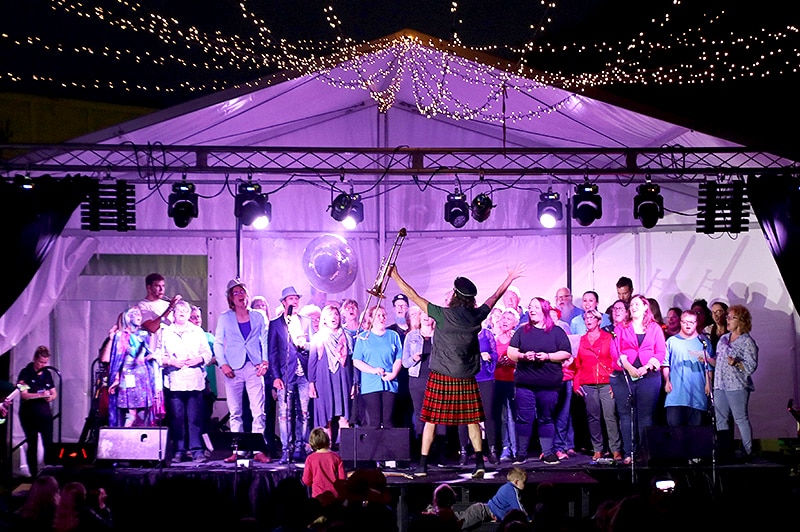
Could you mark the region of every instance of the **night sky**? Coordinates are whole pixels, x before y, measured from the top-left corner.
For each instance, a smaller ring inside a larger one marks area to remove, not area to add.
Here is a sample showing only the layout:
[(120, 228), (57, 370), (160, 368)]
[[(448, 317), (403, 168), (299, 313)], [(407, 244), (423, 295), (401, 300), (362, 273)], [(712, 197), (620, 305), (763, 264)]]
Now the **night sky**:
[[(265, 21), (270, 33), (259, 34), (253, 21), (244, 18), (236, 0), (199, 1), (193, 0), (143, 0), (137, 12), (130, 9), (138, 3), (94, 0), (74, 4), (44, 0), (0, 3), (0, 91), (163, 108), (199, 97), (206, 93), (276, 72), (274, 59), (281, 55), (280, 41), (296, 45), (301, 56), (304, 43), (345, 39), (365, 43), (407, 28), (472, 48), (495, 46), (489, 53), (516, 63), (523, 59), (519, 51), (526, 42), (555, 52), (536, 51), (523, 56), (529, 68), (572, 76), (600, 72), (612, 57), (597, 52), (599, 43), (645, 42), (639, 54), (626, 54), (626, 61), (638, 61), (647, 70), (678, 68), (694, 62), (702, 52), (709, 57), (729, 54), (735, 63), (758, 65), (751, 78), (732, 81), (709, 81), (701, 84), (605, 83), (593, 88), (661, 110), (705, 131), (800, 160), (795, 134), (783, 133), (794, 128), (800, 118), (797, 102), (800, 37), (792, 24), (800, 21), (798, 4), (766, 0), (754, 4), (713, 1), (675, 3), (671, 0), (562, 0), (549, 9), (536, 1), (499, 1), (467, 0), (457, 2), (457, 18), (450, 11), (450, 1), (414, 0), (352, 0), (323, 3), (311, 0), (244, 2), (252, 14)], [(256, 43), (246, 59), (212, 53), (189, 43), (175, 30), (194, 26), (207, 35), (237, 36), (236, 41)], [(136, 17), (148, 18), (154, 13), (178, 22), (160, 37), (144, 31), (134, 31), (110, 24), (109, 20), (129, 17), (137, 27)], [(666, 49), (648, 48), (649, 43), (676, 43), (685, 39), (693, 44)], [(331, 4), (340, 24), (331, 28), (323, 8)], [(774, 43), (758, 44), (762, 37), (778, 33), (791, 35)], [(112, 12), (104, 21), (90, 15), (95, 6)], [(202, 68), (207, 62), (218, 65), (217, 69)], [(748, 46), (730, 44), (738, 38)], [(187, 87), (202, 87), (201, 91), (189, 91)]]

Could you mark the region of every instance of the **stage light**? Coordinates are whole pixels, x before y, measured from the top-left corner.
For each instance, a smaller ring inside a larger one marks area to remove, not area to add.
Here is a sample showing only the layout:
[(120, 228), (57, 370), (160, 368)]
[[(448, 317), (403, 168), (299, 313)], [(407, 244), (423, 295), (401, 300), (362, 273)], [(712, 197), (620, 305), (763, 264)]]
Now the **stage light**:
[(184, 228), (188, 226), (192, 220), (198, 216), (198, 196), (195, 191), (195, 184), (188, 182), (185, 179), (180, 182), (172, 184), (172, 192), (169, 196), (168, 201), (168, 216), (174, 220), (175, 225), (179, 228)]
[(484, 222), (490, 216), (492, 208), (494, 207), (492, 200), (487, 194), (481, 193), (475, 197), (471, 203), (470, 210), (474, 220), (480, 223)]
[(235, 207), (234, 214), (236, 218), (240, 220), (243, 225), (251, 225), (256, 229), (263, 229), (267, 227), (271, 220), (271, 205), (268, 201), (267, 195), (261, 193), (261, 186), (257, 183), (248, 182), (239, 184), (238, 193), (235, 198)]
[(546, 228), (553, 228), (563, 217), (563, 207), (558, 193), (548, 189), (548, 191), (540, 194), (540, 200), (537, 207), (537, 216), (542, 226)]
[(464, 226), (469, 218), (469, 205), (467, 204), (466, 197), (463, 193), (457, 191), (453, 194), (448, 194), (445, 206), (444, 217), (445, 221), (449, 223), (456, 228), (460, 228)]
[(356, 226), (363, 221), (363, 205), (360, 198), (360, 195), (352, 193), (348, 194), (342, 193), (335, 198), (330, 207), (332, 219), (342, 223), (345, 228), (350, 230), (355, 229)]
[(578, 222), (581, 226), (589, 226), (597, 219), (602, 218), (602, 199), (599, 195), (597, 185), (593, 184), (587, 180), (582, 184), (576, 185), (573, 201), (573, 210), (572, 215)]
[(660, 188), (658, 184), (651, 183), (649, 177), (645, 183), (637, 186), (637, 194), (634, 199), (634, 218), (641, 220), (642, 226), (649, 229), (655, 226), (658, 220), (664, 217), (663, 197), (660, 194)]

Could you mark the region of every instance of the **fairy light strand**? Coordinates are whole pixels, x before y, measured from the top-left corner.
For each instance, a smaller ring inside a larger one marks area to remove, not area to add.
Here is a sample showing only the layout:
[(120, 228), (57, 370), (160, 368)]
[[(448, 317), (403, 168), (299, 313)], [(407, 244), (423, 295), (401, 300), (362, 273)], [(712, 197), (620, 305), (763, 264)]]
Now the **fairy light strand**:
[[(180, 69), (187, 74), (171, 85), (147, 83), (132, 78), (83, 80), (44, 72), (0, 72), (0, 80), (14, 82), (39, 82), (63, 88), (124, 91), (129, 93), (202, 94), (231, 87), (233, 77), (260, 77), (265, 71), (288, 70), (304, 75), (316, 73), (332, 86), (366, 91), (382, 111), (391, 108), (405, 79), (410, 80), (418, 111), (426, 116), (445, 115), (458, 120), (476, 119), (494, 121), (540, 118), (566, 105), (568, 98), (551, 104), (539, 99), (533, 109), (504, 116), (494, 108), (503, 87), (522, 93), (534, 93), (551, 84), (578, 93), (587, 88), (617, 85), (691, 85), (751, 79), (768, 79), (797, 74), (800, 69), (799, 28), (791, 24), (772, 28), (737, 28), (724, 30), (731, 16), (724, 9), (681, 23), (683, 4), (675, 0), (670, 11), (654, 18), (633, 37), (614, 41), (562, 44), (538, 42), (553, 20), (555, 1), (535, 0), (542, 9), (538, 22), (530, 25), (532, 39), (517, 48), (507, 45), (470, 46), (463, 44), (461, 6), (456, 0), (450, 2), (452, 43), (470, 52), (517, 58), (511, 68), (517, 75), (473, 62), (452, 53), (440, 52), (434, 56), (428, 45), (406, 36), (389, 42), (379, 42), (370, 54), (362, 54), (366, 44), (346, 37), (343, 22), (331, 3), (322, 7), (323, 16), (332, 33), (330, 41), (288, 40), (280, 37), (248, 0), (238, 0), (239, 15), (245, 23), (234, 33), (208, 32), (142, 6), (139, 2), (122, 0), (102, 1), (50, 0), (50, 9), (123, 35), (133, 34), (140, 43), (151, 38), (156, 45), (145, 51), (90, 44), (71, 45), (50, 36), (0, 34), (0, 39), (24, 51), (58, 56), (60, 61), (90, 61), (98, 57), (123, 66), (129, 64), (168, 70)], [(487, 89), (482, 101), (462, 101), (449, 85), (456, 82), (482, 85)], [(570, 64), (574, 58), (601, 66), (574, 72), (559, 67), (532, 74), (529, 64)], [(431, 58), (436, 58), (439, 71), (431, 71)], [(250, 87), (256, 81), (237, 84)], [(155, 52), (165, 46), (170, 52)]]

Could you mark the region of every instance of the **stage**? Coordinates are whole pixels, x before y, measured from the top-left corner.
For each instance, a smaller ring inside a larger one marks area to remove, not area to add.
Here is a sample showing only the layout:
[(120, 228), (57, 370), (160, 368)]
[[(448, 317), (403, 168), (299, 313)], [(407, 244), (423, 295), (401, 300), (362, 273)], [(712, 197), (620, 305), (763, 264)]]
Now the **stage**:
[[(69, 464), (46, 467), (41, 473), (56, 476), (62, 485), (69, 480), (81, 480), (88, 488), (101, 486), (107, 489), (117, 529), (136, 531), (155, 525), (161, 531), (172, 527), (189, 530), (193, 527), (240, 526), (242, 519), (258, 522), (260, 530), (271, 530), (277, 523), (277, 514), (284, 509), (274, 501), (274, 491), (279, 482), (286, 477), (302, 475), (302, 464), (264, 464), (246, 461), (241, 464), (227, 464), (218, 459), (203, 463), (189, 462), (171, 465), (150, 461), (111, 462), (99, 460), (89, 464)], [(528, 483), (522, 494), (523, 503), (530, 511), (537, 501), (537, 487), (544, 483), (552, 484), (561, 511), (577, 531), (584, 528), (601, 502), (610, 499), (617, 500), (631, 493), (649, 493), (657, 479), (668, 478), (675, 481), (675, 494), (682, 494), (708, 510), (709, 523), (720, 523), (723, 516), (713, 515), (721, 509), (729, 509), (741, 515), (727, 515), (733, 524), (782, 524), (800, 509), (797, 469), (780, 455), (756, 457), (751, 463), (721, 465), (707, 460), (698, 464), (672, 464), (632, 466), (593, 464), (588, 456), (578, 455), (557, 465), (547, 465), (535, 460), (522, 465), (529, 473)], [(485, 479), (473, 480), (470, 475), (472, 466), (429, 466), (428, 477), (414, 477), (409, 467), (386, 468), (387, 487), (400, 531), (407, 531), (410, 520), (430, 502), (433, 489), (445, 481), (454, 487), (459, 498), (457, 509), (476, 501), (487, 501), (504, 481), (511, 462), (488, 464)], [(368, 466), (372, 463), (346, 463), (347, 470), (352, 471), (354, 465)], [(493, 530), (487, 524), (478, 530)]]

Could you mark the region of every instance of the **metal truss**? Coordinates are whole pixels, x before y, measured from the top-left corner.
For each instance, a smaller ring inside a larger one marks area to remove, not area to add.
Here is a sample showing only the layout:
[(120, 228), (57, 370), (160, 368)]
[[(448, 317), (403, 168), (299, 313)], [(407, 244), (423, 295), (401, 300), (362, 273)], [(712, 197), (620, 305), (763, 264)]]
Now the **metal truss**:
[(451, 181), (455, 173), (460, 180), (481, 179), (487, 176), (523, 178), (530, 182), (543, 182), (554, 177), (570, 178), (576, 176), (591, 178), (595, 182), (616, 179), (620, 176), (649, 176), (654, 181), (696, 178), (700, 176), (721, 177), (797, 171), (797, 163), (770, 153), (739, 148), (692, 148), (678, 147), (636, 148), (417, 148), (273, 147), (94, 144), (65, 143), (52, 145), (32, 144), (0, 144), (2, 170), (7, 173), (28, 173), (33, 175), (73, 173), (102, 177), (118, 177), (122, 174), (150, 175), (154, 174), (259, 175), (259, 181), (286, 181), (288, 176), (338, 176), (343, 180), (374, 182), (376, 176), (381, 176), (387, 183), (412, 184), (418, 179)]

